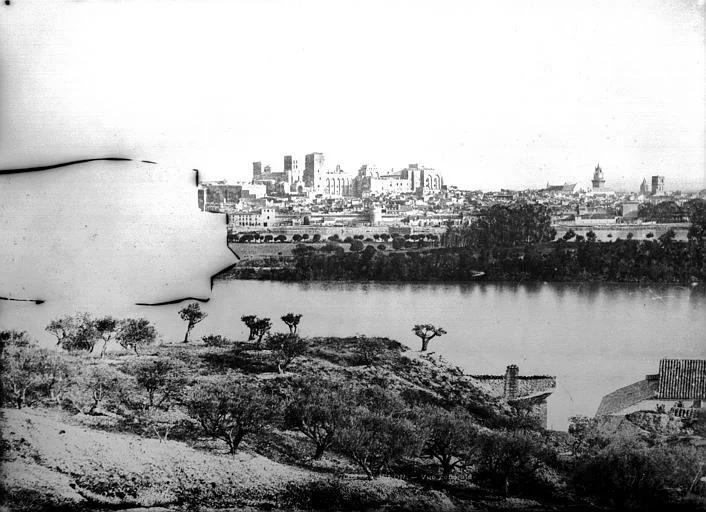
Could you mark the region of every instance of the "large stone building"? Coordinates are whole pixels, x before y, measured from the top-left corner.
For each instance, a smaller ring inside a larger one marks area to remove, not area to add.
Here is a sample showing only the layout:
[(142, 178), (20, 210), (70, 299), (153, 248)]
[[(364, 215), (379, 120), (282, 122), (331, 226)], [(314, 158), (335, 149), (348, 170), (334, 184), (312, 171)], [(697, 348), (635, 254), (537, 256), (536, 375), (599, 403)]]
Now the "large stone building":
[(659, 373), (647, 375), (644, 379), (616, 390), (604, 396), (598, 408), (596, 416), (622, 416), (639, 411), (665, 412), (681, 417), (689, 416), (697, 409), (702, 408), (706, 399), (706, 360), (680, 359), (661, 359), (659, 366)]
[(308, 194), (327, 196), (359, 196), (410, 193), (423, 195), (440, 191), (443, 186), (443, 180), (440, 174), (429, 168), (415, 164), (411, 164), (402, 170), (385, 174), (381, 173), (373, 166), (363, 165), (357, 174), (346, 172), (338, 165), (334, 169), (326, 168), (324, 153), (316, 152), (305, 155), (304, 170), (300, 169), (297, 161), (290, 155), (285, 155), (283, 170), (273, 172), (269, 166), (262, 167), (262, 162), (253, 162), (253, 183), (264, 185), (268, 195)]
[(651, 176), (651, 194), (654, 196), (660, 196), (665, 194), (665, 180), (664, 176)]
[(527, 405), (545, 428), (547, 423), (547, 399), (556, 389), (556, 377), (543, 375), (520, 376), (518, 365), (508, 365), (504, 375), (477, 375), (471, 377), (480, 383), (487, 393), (511, 405)]
[(422, 194), (438, 192), (443, 188), (443, 180), (440, 174), (429, 168), (415, 164), (409, 164), (408, 167), (399, 171), (382, 174), (373, 166), (363, 165), (356, 176), (356, 195), (360, 196), (402, 193), (415, 193)]

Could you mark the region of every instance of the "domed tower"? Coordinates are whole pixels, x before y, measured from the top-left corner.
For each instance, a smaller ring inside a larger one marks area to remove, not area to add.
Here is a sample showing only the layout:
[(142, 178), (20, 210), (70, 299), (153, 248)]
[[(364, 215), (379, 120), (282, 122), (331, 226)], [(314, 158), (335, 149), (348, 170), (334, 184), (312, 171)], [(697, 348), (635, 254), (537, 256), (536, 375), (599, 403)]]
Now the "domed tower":
[(599, 163), (595, 168), (592, 183), (594, 192), (595, 191), (603, 189), (605, 182), (602, 169), (601, 169)]

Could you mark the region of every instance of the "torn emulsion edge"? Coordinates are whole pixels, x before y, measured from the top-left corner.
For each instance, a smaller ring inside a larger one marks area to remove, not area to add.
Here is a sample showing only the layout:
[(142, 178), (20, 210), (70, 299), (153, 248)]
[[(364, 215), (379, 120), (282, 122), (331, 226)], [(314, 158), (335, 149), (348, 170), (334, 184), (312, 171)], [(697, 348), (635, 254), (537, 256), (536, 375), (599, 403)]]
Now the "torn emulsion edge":
[[(0, 169), (0, 175), (7, 175), (46, 171), (90, 162), (101, 161), (138, 161), (134, 159), (122, 157), (103, 157), (99, 158), (84, 159), (48, 165), (23, 168), (7, 169)], [(135, 305), (142, 306), (158, 306), (174, 304), (186, 301), (195, 301), (206, 303), (210, 301), (210, 298), (188, 297), (184, 297), (165, 301), (161, 301), (156, 303), (136, 302)], [(33, 302), (37, 305), (45, 303), (45, 299), (39, 299), (15, 298), (0, 296), (0, 300), (24, 302)], [(233, 263), (215, 273), (210, 276), (210, 289), (213, 289), (215, 277), (220, 274), (231, 269), (236, 264)], [(195, 176), (195, 185), (197, 188), (200, 184), (199, 169), (193, 169)], [(240, 258), (228, 245), (226, 232), (226, 246), (233, 255), (239, 260)], [(158, 163), (150, 160), (139, 160), (140, 162), (150, 164), (156, 164)], [(227, 213), (225, 218), (227, 226), (229, 217)]]

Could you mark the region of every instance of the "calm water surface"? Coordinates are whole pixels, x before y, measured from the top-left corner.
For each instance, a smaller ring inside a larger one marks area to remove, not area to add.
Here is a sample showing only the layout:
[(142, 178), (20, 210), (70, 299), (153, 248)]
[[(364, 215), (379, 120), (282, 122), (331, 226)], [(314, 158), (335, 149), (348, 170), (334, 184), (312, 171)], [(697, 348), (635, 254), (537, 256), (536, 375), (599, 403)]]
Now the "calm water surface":
[[(564, 429), (569, 416), (577, 414), (593, 415), (603, 394), (657, 372), (659, 358), (706, 358), (706, 293), (703, 288), (669, 287), (646, 287), (606, 284), (512, 284), (490, 283), (453, 284), (286, 283), (253, 281), (216, 281), (210, 302), (201, 306), (210, 315), (193, 330), (193, 338), (212, 333), (241, 339), (247, 333), (239, 317), (248, 313), (272, 317), (275, 329), (287, 329), (278, 317), (289, 311), (302, 313), (301, 333), (306, 336), (322, 335), (347, 336), (358, 334), (388, 336), (417, 349), (419, 344), (411, 329), (415, 323), (431, 323), (445, 327), (448, 334), (431, 342), (430, 349), (471, 373), (502, 374), (507, 364), (519, 364), (521, 375), (548, 374), (557, 376), (557, 390), (549, 402), (549, 426)], [(0, 318), (3, 328), (25, 329), (47, 345), (54, 339), (42, 330), (51, 318), (75, 311), (56, 304), (12, 303), (0, 301)], [(155, 307), (99, 307), (85, 303), (80, 309), (98, 314), (109, 313), (116, 316), (141, 315), (155, 323), (165, 342), (180, 340), (185, 326), (176, 313), (184, 304)]]

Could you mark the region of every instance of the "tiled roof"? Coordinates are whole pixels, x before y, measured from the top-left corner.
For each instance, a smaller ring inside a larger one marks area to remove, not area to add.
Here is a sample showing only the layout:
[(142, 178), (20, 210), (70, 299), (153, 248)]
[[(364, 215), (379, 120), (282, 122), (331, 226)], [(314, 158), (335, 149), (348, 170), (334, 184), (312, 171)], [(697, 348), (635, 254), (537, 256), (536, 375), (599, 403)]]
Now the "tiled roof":
[(618, 412), (626, 408), (648, 399), (654, 398), (658, 387), (657, 382), (653, 380), (642, 380), (614, 391), (604, 396), (596, 412), (596, 416), (610, 415)]
[(661, 399), (706, 399), (706, 360), (684, 359), (664, 359), (660, 361), (659, 374), (659, 385), (658, 392)]

